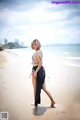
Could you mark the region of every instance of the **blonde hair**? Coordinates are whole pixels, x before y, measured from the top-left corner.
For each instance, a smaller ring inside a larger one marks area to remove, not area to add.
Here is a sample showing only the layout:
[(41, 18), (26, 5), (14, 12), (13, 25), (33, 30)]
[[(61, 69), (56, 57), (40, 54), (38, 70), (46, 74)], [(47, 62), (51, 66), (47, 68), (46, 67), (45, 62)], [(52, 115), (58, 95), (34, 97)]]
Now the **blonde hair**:
[(31, 42), (31, 47), (33, 50), (33, 46), (34, 44), (37, 45), (37, 49), (38, 51), (41, 47), (41, 44), (39, 40), (38, 39), (34, 39), (32, 43)]

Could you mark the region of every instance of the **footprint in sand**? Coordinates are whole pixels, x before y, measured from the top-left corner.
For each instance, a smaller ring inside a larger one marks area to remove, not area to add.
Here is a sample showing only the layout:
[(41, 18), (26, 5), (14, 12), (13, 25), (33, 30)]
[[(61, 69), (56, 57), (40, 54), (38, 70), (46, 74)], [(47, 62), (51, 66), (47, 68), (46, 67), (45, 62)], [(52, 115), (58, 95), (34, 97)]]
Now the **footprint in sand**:
[(62, 113), (66, 114), (67, 113), (65, 107), (61, 105), (56, 104), (55, 107), (56, 105), (56, 114)]
[(80, 95), (75, 95), (73, 99), (75, 103), (76, 103), (80, 102)]
[(60, 112), (66, 114), (68, 112), (65, 111)]
[(5, 84), (5, 82), (2, 83)]

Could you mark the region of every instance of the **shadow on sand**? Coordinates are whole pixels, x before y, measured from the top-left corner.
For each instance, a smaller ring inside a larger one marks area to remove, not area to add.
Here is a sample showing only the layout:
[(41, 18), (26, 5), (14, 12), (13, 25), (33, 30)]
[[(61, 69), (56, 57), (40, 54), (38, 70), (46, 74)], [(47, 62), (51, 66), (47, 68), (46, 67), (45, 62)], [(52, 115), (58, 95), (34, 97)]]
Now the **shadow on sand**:
[[(33, 111), (33, 115), (38, 116), (40, 116), (44, 114), (47, 110), (47, 109), (51, 109), (51, 107), (44, 107), (40, 106), (40, 108), (39, 106), (36, 110), (34, 106)], [(54, 106), (54, 108), (55, 108), (55, 107)]]

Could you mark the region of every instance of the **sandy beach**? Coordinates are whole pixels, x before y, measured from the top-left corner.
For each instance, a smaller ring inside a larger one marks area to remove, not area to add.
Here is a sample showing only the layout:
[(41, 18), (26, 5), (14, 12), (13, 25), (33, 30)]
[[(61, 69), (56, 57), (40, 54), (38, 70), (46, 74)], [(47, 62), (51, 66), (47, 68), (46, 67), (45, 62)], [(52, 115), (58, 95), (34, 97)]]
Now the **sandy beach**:
[(5, 50), (0, 52), (0, 112), (8, 112), (9, 116), (9, 120), (80, 120), (80, 67), (76, 66), (73, 66), (69, 64), (64, 64), (66, 63), (56, 57), (53, 56), (52, 60), (49, 63), (49, 59), (47, 59), (47, 55), (50, 55), (50, 57), (52, 56), (48, 53), (45, 53), (44, 51), (44, 66), (46, 70), (46, 85), (48, 90), (49, 90), (53, 97), (56, 103), (55, 106), (55, 108), (50, 108), (50, 101), (46, 94), (42, 91), (41, 94), (41, 103), (36, 111), (35, 112), (34, 106), (33, 106), (30, 104), (34, 102), (33, 90), (31, 77), (30, 77), (32, 65), (31, 64), (31, 55), (29, 51), (26, 51), (26, 57), (24, 54), (20, 54), (16, 53), (17, 52), (12, 53), (8, 50)]

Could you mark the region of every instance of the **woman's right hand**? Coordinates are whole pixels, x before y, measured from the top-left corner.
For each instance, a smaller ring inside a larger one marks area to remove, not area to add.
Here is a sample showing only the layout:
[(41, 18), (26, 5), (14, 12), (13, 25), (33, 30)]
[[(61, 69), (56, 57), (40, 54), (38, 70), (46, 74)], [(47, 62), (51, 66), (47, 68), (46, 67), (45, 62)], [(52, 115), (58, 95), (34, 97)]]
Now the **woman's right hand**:
[(33, 73), (34, 78), (36, 79), (37, 77), (37, 72), (35, 70)]

